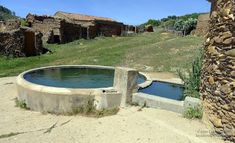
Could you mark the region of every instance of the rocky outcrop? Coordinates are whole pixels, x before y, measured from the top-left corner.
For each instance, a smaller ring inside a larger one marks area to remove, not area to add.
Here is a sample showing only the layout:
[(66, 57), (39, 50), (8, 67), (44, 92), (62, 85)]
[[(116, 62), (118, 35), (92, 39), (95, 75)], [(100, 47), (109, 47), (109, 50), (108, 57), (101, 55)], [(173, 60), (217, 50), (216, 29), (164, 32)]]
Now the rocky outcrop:
[(200, 91), (203, 102), (204, 109), (205, 115), (208, 120), (212, 124), (215, 129), (215, 132), (222, 136), (227, 140), (235, 142), (235, 0), (211, 0), (212, 4), (212, 10), (210, 18), (211, 18), (209, 25), (209, 32), (205, 43), (204, 54), (203, 69), (202, 67), (201, 86)]
[(18, 57), (33, 56), (41, 54), (43, 51), (42, 39), (42, 35), (40, 32), (36, 32), (36, 34), (32, 29), (26, 28), (19, 28), (19, 29), (8, 32), (0, 32), (0, 55), (2, 55), (10, 57)]
[(194, 35), (201, 36), (206, 36), (207, 32), (208, 34), (209, 26), (210, 14), (203, 14), (198, 17), (196, 29)]

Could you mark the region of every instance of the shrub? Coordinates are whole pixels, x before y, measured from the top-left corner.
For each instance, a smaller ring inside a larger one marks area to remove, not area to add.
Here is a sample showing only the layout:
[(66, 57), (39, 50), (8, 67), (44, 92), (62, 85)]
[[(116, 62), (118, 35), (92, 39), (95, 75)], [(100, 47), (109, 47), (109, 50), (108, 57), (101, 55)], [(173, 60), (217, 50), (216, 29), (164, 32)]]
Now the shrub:
[(161, 24), (160, 20), (149, 19), (147, 23), (144, 24), (146, 25), (159, 26)]
[(21, 21), (21, 26), (25, 26), (28, 27), (29, 25), (27, 21), (23, 19), (21, 19), (20, 23)]
[(178, 31), (183, 31), (184, 29), (184, 22), (181, 18), (180, 20), (177, 20), (174, 25), (174, 29)]
[(181, 19), (177, 20), (174, 25), (174, 29), (177, 31), (181, 31), (185, 34), (183, 35), (187, 35), (191, 33), (191, 31), (195, 29), (197, 24), (197, 19), (190, 18), (186, 20)]
[(23, 109), (29, 110), (29, 107), (28, 109), (27, 105), (25, 101), (21, 101), (17, 99), (19, 98), (15, 98), (15, 103), (16, 105), (15, 106), (20, 108)]
[(120, 108), (104, 109), (100, 110), (96, 110), (95, 106), (93, 104), (93, 100), (88, 100), (87, 104), (78, 108), (73, 109), (73, 113), (70, 114), (73, 115), (78, 115), (76, 114), (80, 115), (94, 117), (99, 118), (101, 117), (114, 115), (118, 113), (119, 109)]
[(196, 58), (195, 59), (192, 64), (192, 70), (189, 70), (188, 73), (190, 75), (187, 75), (181, 71), (178, 70), (178, 74), (179, 76), (184, 82), (185, 89), (184, 94), (184, 99), (187, 96), (198, 98), (200, 98), (199, 91), (200, 84), (200, 80), (202, 64), (202, 50), (200, 50), (197, 54)]
[(189, 107), (189, 109), (188, 107), (184, 113), (184, 117), (188, 119), (202, 119), (203, 115), (203, 111), (202, 107)]
[(195, 29), (197, 24), (197, 19), (189, 18), (188, 20), (184, 21), (184, 25), (183, 29), (184, 35), (187, 35), (191, 33), (191, 31)]

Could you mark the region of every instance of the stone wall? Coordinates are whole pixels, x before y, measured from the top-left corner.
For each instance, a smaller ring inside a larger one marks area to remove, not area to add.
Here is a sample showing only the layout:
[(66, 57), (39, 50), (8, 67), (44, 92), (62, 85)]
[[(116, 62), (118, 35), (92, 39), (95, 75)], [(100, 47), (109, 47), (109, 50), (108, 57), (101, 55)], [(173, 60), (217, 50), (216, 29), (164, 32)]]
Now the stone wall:
[(0, 32), (5, 32), (18, 29), (18, 27), (19, 29), (21, 24), (19, 20), (9, 20), (7, 21), (0, 21)]
[(58, 41), (62, 40), (60, 38), (60, 31), (61, 21), (60, 19), (56, 19), (52, 17), (44, 16), (37, 16), (29, 14), (27, 17), (27, 22), (28, 22), (30, 27), (36, 31), (40, 31), (43, 35), (42, 39), (44, 43), (53, 43), (55, 42), (54, 35), (58, 35), (59, 37)]
[(197, 26), (195, 31), (195, 35), (200, 36), (206, 36), (207, 32), (208, 34), (209, 26), (210, 14), (203, 14), (198, 17)]
[(62, 21), (61, 22), (60, 32), (61, 38), (61, 43), (66, 43), (71, 42), (77, 39), (80, 39), (81, 37), (81, 25), (79, 25), (67, 22), (64, 20)]
[(106, 36), (109, 37), (115, 35), (115, 36), (119, 36), (121, 35), (124, 28), (124, 25), (120, 23), (114, 22), (107, 22), (97, 21), (95, 22), (97, 27), (98, 35)]
[(27, 17), (27, 21), (31, 24), (29, 24), (34, 30), (39, 31), (43, 34), (43, 42), (46, 43), (66, 43), (74, 41), (74, 40), (82, 38), (83, 34), (82, 35), (82, 30), (81, 25), (77, 24), (76, 23), (67, 21), (63, 19), (45, 16), (38, 16), (29, 14)]
[[(26, 28), (21, 28), (19, 29), (8, 32), (0, 32), (0, 55), (8, 56), (13, 57), (17, 57), (32, 56), (41, 54), (43, 50), (42, 39), (41, 41), (42, 35), (41, 33), (36, 33), (30, 29)], [(31, 41), (28, 39), (35, 39), (35, 44), (34, 42), (32, 46), (26, 46), (26, 43)], [(26, 33), (29, 32), (33, 33), (34, 37), (26, 37)]]
[(209, 32), (205, 43), (204, 54), (203, 69), (202, 67), (201, 86), (200, 91), (203, 102), (204, 110), (204, 120), (213, 125), (215, 132), (224, 137), (224, 139), (229, 140), (235, 143), (235, 20), (235, 1), (233, 0), (212, 0), (212, 7), (211, 18), (209, 26)]

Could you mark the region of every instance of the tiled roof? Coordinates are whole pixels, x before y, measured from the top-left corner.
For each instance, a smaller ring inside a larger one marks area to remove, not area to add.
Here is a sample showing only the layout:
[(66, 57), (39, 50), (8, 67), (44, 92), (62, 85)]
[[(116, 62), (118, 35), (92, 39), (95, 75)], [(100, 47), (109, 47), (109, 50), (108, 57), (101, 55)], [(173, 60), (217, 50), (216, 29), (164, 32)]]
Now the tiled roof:
[(93, 16), (86, 15), (80, 14), (71, 13), (61, 12), (62, 11), (58, 12), (54, 15), (61, 14), (65, 16), (70, 19), (85, 21), (96, 21), (94, 20), (109, 21), (114, 22), (116, 21), (110, 18), (101, 17)]

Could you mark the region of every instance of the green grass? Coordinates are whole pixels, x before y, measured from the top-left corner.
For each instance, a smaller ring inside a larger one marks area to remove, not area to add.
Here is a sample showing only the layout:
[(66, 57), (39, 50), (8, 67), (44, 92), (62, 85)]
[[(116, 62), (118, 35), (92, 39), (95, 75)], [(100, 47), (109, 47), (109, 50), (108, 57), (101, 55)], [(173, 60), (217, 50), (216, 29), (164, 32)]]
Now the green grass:
[(187, 109), (186, 110), (184, 113), (184, 117), (188, 119), (202, 119), (203, 115), (203, 111), (202, 107), (190, 107)]
[(94, 103), (94, 100), (89, 99), (86, 105), (82, 106), (78, 108), (73, 109), (73, 112), (68, 114), (69, 115), (79, 115), (91, 117), (99, 118), (107, 116), (111, 116), (117, 114), (119, 112), (119, 108), (104, 109), (98, 110), (96, 108), (93, 103)]
[(16, 105), (14, 106), (21, 108), (22, 109), (29, 110), (29, 108), (28, 108), (26, 103), (24, 102), (26, 101), (21, 101), (17, 98), (15, 98), (15, 103)]
[(201, 46), (203, 42), (203, 38), (191, 36), (183, 37), (178, 37), (172, 34), (161, 33), (161, 30), (153, 33), (145, 33), (137, 35), (126, 37), (112, 37), (98, 38), (91, 40), (80, 40), (76, 41), (66, 44), (56, 45), (58, 44), (48, 44), (44, 46), (48, 48), (53, 51), (53, 54), (47, 54), (39, 56), (34, 57), (18, 58), (13, 59), (4, 57), (0, 57), (0, 77), (9, 76), (13, 76), (18, 74), (26, 70), (37, 67), (53, 65), (70, 64), (92, 64), (112, 66), (126, 66), (138, 69), (138, 70), (145, 71), (147, 67), (151, 67), (155, 71), (161, 71), (176, 72), (176, 69), (186, 69), (190, 68), (191, 62), (194, 57), (194, 52), (197, 48)]

